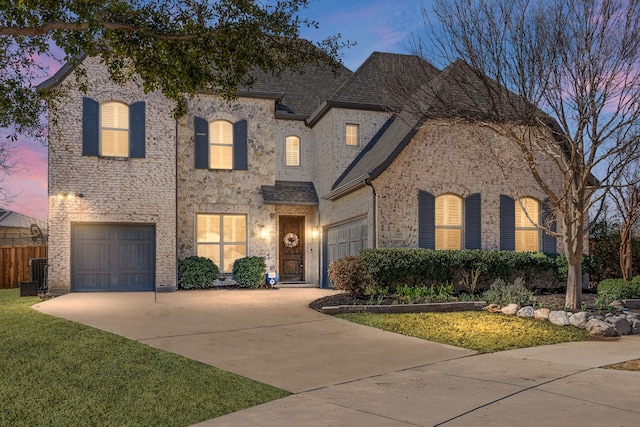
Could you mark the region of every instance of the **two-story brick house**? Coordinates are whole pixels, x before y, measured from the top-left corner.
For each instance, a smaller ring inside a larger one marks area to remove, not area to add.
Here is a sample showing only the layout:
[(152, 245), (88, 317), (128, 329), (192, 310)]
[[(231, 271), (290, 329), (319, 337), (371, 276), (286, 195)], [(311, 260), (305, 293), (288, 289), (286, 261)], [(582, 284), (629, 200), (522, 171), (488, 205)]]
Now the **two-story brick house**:
[(403, 73), (403, 84), (418, 87), (436, 79), (445, 80), (455, 70), (455, 64), (441, 71), (414, 56), (373, 53), (355, 73), (341, 67), (335, 72), (311, 67), (276, 78), (258, 72), (254, 86), (240, 89), (238, 99), (229, 103), (212, 94), (202, 94), (188, 101), (188, 114), (177, 121), (171, 118), (172, 105), (159, 93), (145, 94), (135, 81), (121, 86), (111, 82), (99, 59), (83, 59), (88, 81), (86, 94), (74, 88), (73, 68), (67, 66), (43, 85), (69, 85), (69, 94), (50, 132), (49, 177), (49, 291), (176, 290), (176, 260), (195, 254), (213, 259), (224, 274), (230, 273), (234, 260), (248, 255), (264, 256), (269, 270), (278, 273), (282, 282), (326, 286), (326, 271), (331, 261), (369, 247), (426, 247), (438, 249), (491, 249), (556, 251), (559, 243), (527, 220), (544, 215), (543, 194), (516, 160), (511, 176), (481, 150), (480, 137), (508, 146), (498, 135), (480, 132), (474, 122), (443, 117), (416, 117), (403, 108), (404, 101), (390, 87), (393, 73)]

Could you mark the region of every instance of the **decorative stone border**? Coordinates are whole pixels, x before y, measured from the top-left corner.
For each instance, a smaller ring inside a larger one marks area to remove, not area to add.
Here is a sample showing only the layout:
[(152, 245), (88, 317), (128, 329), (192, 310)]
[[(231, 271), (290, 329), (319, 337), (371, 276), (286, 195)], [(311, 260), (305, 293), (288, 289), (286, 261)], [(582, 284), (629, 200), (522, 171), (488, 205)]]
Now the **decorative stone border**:
[(472, 302), (455, 302), (439, 303), (417, 304), (370, 305), (347, 305), (323, 307), (321, 310), (322, 313), (331, 315), (349, 313), (359, 313), (363, 312), (376, 313), (408, 313), (431, 312), (473, 311), (480, 311), (486, 306), (486, 302), (480, 301), (474, 301)]

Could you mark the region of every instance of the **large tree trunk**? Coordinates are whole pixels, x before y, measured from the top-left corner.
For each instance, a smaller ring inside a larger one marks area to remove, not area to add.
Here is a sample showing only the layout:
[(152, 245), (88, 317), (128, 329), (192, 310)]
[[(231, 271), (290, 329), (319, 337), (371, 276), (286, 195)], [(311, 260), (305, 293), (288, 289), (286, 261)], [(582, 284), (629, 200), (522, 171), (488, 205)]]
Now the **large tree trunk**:
[(582, 302), (582, 258), (584, 246), (584, 241), (583, 216), (576, 212), (577, 219), (569, 217), (564, 219), (564, 240), (565, 250), (568, 266), (568, 271), (565, 308), (569, 310), (580, 310)]
[(621, 230), (621, 241), (619, 251), (619, 259), (622, 277), (625, 281), (630, 281), (632, 278), (632, 254), (631, 231), (631, 226), (632, 225), (625, 223)]

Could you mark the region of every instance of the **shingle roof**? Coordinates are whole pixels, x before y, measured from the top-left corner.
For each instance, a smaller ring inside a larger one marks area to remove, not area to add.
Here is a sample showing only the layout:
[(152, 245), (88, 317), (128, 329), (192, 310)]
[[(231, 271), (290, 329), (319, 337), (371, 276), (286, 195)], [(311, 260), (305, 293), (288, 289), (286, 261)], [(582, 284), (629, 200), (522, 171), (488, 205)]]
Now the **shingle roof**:
[(270, 186), (264, 185), (261, 187), (264, 201), (265, 204), (288, 205), (308, 205), (313, 206), (318, 205), (318, 198), (313, 182), (307, 182), (281, 181), (275, 180), (275, 186)]
[(418, 87), (435, 76), (440, 71), (419, 56), (377, 52), (373, 52), (367, 59), (330, 98), (329, 100), (382, 106), (392, 108), (403, 106), (403, 97), (408, 93), (412, 93), (414, 88)]
[(405, 100), (406, 106), (399, 114), (390, 120), (369, 143), (333, 185), (330, 193), (324, 197), (331, 199), (358, 187), (356, 183), (373, 179), (383, 172), (409, 142), (427, 117), (448, 116), (488, 116), (491, 110), (487, 105), (486, 89), (480, 87), (483, 83), (463, 61), (456, 61), (425, 83), (414, 89), (414, 94), (411, 99)]
[(277, 111), (282, 115), (290, 115), (294, 118), (305, 118), (312, 114), (318, 106), (332, 94), (348, 79), (352, 72), (343, 66), (339, 66), (335, 72), (328, 67), (320, 67), (308, 65), (301, 72), (293, 71), (284, 72), (281, 76), (277, 77), (265, 73), (259, 70), (252, 73), (256, 80), (251, 88), (241, 88), (240, 92), (241, 96), (250, 96), (254, 93), (260, 92), (283, 93), (284, 95), (277, 104)]

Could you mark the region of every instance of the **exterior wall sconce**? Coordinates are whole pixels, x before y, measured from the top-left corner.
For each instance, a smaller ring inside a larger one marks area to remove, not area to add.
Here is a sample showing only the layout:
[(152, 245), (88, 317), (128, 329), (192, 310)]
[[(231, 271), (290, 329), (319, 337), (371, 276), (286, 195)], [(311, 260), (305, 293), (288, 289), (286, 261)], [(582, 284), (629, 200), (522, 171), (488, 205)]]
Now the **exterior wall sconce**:
[(58, 193), (57, 192), (56, 197), (59, 201), (71, 201), (75, 199), (73, 198), (82, 198), (85, 196), (81, 193), (76, 194), (72, 193)]
[(267, 231), (265, 226), (261, 226), (260, 229), (260, 238), (264, 240), (265, 239), (267, 238)]
[(317, 239), (319, 235), (319, 227), (317, 226), (313, 226), (311, 230), (311, 235), (312, 239)]

